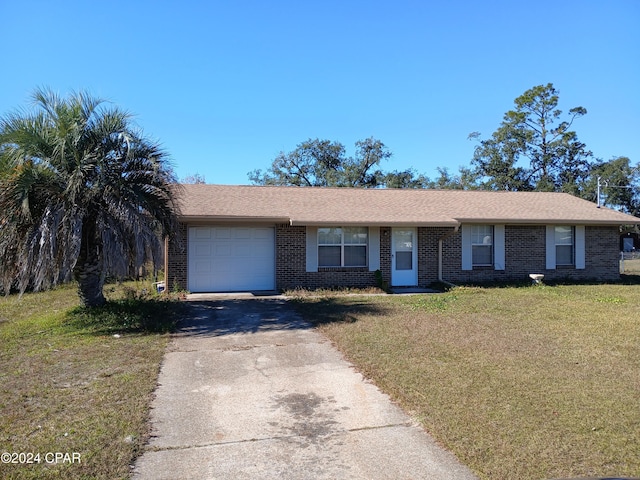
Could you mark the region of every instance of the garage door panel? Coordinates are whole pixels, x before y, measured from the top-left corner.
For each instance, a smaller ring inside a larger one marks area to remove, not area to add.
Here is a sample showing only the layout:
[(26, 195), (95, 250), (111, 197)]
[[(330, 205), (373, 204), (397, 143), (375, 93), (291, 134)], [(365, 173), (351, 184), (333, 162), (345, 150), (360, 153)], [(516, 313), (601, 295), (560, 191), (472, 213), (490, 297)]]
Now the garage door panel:
[(213, 255), (218, 258), (223, 258), (230, 257), (232, 254), (232, 245), (227, 243), (219, 244), (217, 243), (213, 245), (213, 249), (214, 249)]
[(257, 245), (251, 250), (251, 254), (256, 257), (261, 257), (266, 256), (270, 254), (273, 255), (273, 247), (271, 246), (265, 246)]
[(192, 227), (192, 234), (193, 238), (199, 239), (210, 240), (211, 238), (212, 231), (210, 228), (206, 227)]
[(195, 246), (194, 251), (194, 255), (197, 257), (209, 257), (211, 254), (211, 249), (212, 245), (209, 243), (197, 243), (193, 246)]
[(251, 258), (252, 256), (252, 245), (248, 243), (241, 243), (243, 244), (238, 244), (234, 245), (233, 249), (233, 253), (234, 257)]
[(195, 265), (195, 272), (199, 274), (208, 274), (212, 269), (212, 262), (208, 261), (198, 261)]
[(209, 227), (191, 227), (189, 232), (188, 269), (188, 289), (193, 292), (259, 290), (271, 290), (275, 288), (275, 246), (274, 229), (267, 227), (243, 227), (211, 226)]
[(259, 239), (264, 239), (271, 238), (273, 234), (273, 230), (268, 228), (258, 228), (254, 230), (254, 238)]
[(231, 239), (232, 237), (231, 230), (230, 228), (222, 227), (213, 227), (214, 235), (213, 233), (214, 238), (222, 240), (225, 239)]
[(235, 232), (234, 239), (239, 240), (249, 240), (252, 238), (252, 234), (250, 229), (246, 228), (239, 228), (235, 230)]

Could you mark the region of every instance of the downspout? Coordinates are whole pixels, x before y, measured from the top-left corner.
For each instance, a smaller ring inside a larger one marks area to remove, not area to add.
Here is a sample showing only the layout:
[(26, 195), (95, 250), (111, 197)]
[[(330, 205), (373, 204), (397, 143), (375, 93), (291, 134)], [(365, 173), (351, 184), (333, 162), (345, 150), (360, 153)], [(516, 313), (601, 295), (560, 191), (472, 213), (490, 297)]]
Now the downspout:
[(455, 226), (453, 231), (449, 232), (438, 239), (438, 281), (452, 287), (457, 286), (450, 282), (443, 280), (443, 241), (458, 233), (460, 228), (460, 224), (459, 223)]

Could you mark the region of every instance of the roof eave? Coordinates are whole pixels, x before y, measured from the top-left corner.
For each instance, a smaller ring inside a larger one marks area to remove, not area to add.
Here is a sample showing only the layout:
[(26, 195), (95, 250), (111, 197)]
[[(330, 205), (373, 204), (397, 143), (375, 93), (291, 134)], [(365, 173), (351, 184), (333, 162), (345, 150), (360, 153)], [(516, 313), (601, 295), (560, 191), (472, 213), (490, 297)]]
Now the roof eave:
[(287, 217), (275, 217), (253, 216), (239, 216), (217, 215), (178, 215), (178, 221), (184, 223), (204, 222), (209, 223), (218, 222), (241, 223), (289, 223), (290, 219)]
[(459, 222), (453, 220), (447, 221), (437, 221), (433, 222), (425, 221), (410, 221), (394, 220), (390, 221), (368, 220), (336, 220), (330, 219), (319, 221), (317, 220), (291, 219), (291, 226), (359, 226), (382, 227), (454, 227), (459, 225)]
[(571, 218), (560, 219), (536, 218), (538, 219), (516, 218), (457, 218), (459, 224), (499, 224), (522, 225), (587, 225), (610, 226), (615, 226), (631, 224), (640, 224), (640, 219), (633, 219), (633, 221), (602, 219), (569, 219)]

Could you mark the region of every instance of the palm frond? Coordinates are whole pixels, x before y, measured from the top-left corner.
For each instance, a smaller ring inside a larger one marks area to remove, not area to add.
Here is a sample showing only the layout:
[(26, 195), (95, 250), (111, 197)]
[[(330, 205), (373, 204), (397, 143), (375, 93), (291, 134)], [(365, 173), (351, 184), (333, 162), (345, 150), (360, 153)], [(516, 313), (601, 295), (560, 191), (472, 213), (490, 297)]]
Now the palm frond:
[(157, 263), (161, 256), (161, 237), (172, 234), (176, 224), (172, 186), (176, 182), (165, 153), (159, 145), (146, 139), (132, 122), (130, 114), (115, 107), (103, 108), (103, 101), (81, 91), (64, 99), (48, 89), (37, 89), (33, 96), (36, 112), (15, 112), (0, 118), (0, 256), (3, 260), (0, 270), (0, 291), (8, 292), (12, 288), (45, 288), (75, 276), (82, 282), (104, 280), (105, 275), (122, 275), (150, 260)]

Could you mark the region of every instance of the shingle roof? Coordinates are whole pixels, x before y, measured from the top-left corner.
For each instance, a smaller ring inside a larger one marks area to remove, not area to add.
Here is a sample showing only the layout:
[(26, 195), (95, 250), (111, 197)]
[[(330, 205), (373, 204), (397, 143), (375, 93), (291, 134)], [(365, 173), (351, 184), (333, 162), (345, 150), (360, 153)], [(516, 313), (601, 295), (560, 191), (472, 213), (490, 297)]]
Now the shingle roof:
[(640, 223), (640, 219), (608, 208), (597, 208), (594, 203), (564, 193), (397, 189), (371, 189), (220, 185), (197, 184), (181, 185), (178, 191), (179, 216), (185, 221), (210, 220), (230, 221), (239, 220), (287, 222), (296, 225), (361, 225), (450, 226), (462, 223), (549, 224), (588, 224), (615, 225)]

